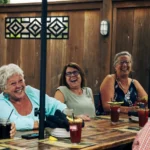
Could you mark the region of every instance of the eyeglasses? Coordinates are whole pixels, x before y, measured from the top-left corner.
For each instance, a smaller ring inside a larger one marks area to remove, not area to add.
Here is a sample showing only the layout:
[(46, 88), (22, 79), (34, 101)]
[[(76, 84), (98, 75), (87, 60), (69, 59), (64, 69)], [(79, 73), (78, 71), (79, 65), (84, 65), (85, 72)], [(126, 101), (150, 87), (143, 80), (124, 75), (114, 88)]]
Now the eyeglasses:
[(69, 77), (72, 75), (76, 76), (79, 75), (79, 71), (74, 71), (72, 72), (66, 72), (66, 74), (65, 75)]
[(119, 64), (122, 65), (125, 63), (127, 65), (132, 62), (130, 61), (118, 61)]

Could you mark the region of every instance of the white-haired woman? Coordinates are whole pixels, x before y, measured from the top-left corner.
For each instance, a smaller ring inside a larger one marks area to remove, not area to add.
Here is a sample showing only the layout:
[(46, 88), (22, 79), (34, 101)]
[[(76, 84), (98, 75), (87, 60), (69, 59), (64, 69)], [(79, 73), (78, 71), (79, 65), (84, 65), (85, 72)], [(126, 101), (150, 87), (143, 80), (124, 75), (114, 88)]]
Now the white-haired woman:
[(116, 54), (114, 60), (114, 67), (115, 73), (113, 74), (107, 75), (103, 81), (100, 87), (100, 90), (103, 107), (105, 111), (110, 111), (110, 104), (109, 106), (108, 102), (115, 99), (117, 101), (121, 101), (125, 102), (123, 103), (121, 108), (121, 112), (127, 113), (136, 102), (139, 98), (140, 100), (144, 99), (147, 100), (148, 95), (147, 94), (146, 92), (138, 81), (129, 77), (129, 75), (132, 70), (132, 66), (133, 62), (132, 57), (130, 53), (126, 51), (123, 51)]
[[(26, 86), (25, 83), (23, 71), (18, 65), (12, 64), (8, 64), (10, 65), (5, 65), (0, 68), (0, 90), (1, 88), (2, 92), (0, 95), (0, 108), (1, 112), (0, 114), (0, 118), (7, 118), (13, 109), (14, 110), (10, 118), (10, 121), (15, 123), (16, 127), (17, 130), (21, 130), (34, 129), (38, 128), (39, 124), (38, 123), (38, 116), (35, 116), (34, 113), (35, 108), (39, 108), (40, 91), (30, 86)], [(57, 109), (61, 110), (62, 112), (66, 107), (67, 109), (66, 105), (47, 95), (46, 94), (45, 101), (45, 111), (46, 115), (53, 115)]]

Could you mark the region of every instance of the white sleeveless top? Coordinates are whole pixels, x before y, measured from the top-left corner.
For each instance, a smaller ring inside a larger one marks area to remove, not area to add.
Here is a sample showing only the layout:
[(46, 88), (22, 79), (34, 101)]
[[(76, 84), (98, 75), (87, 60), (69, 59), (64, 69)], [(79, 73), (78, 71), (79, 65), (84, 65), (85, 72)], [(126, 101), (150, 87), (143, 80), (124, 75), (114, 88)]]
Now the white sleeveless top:
[(78, 95), (74, 93), (69, 89), (65, 86), (61, 86), (56, 89), (59, 90), (63, 93), (64, 97), (64, 102), (67, 106), (68, 108), (73, 109), (74, 114), (77, 115), (83, 114), (88, 115), (91, 117), (95, 117), (95, 107), (93, 101), (92, 91), (91, 88), (86, 87), (82, 88), (83, 92), (83, 94), (82, 95)]

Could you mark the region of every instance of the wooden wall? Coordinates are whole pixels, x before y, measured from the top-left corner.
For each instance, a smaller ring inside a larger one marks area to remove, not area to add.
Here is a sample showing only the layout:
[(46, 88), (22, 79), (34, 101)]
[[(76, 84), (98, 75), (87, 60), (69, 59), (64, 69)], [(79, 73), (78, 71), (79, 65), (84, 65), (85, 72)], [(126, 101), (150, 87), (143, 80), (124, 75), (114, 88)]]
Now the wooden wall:
[(134, 72), (131, 74), (133, 74), (133, 78), (136, 78), (142, 85), (145, 89), (147, 92), (148, 90), (148, 78), (149, 80), (148, 68), (150, 68), (150, 41), (149, 43), (150, 35), (150, 1), (131, 1), (127, 2), (114, 2), (113, 5), (113, 14), (112, 43), (112, 56), (116, 53), (120, 51), (125, 50), (129, 51), (133, 56), (134, 65), (133, 68)]
[[(134, 58), (134, 70), (133, 77), (139, 80), (146, 90), (148, 90), (148, 73), (147, 71), (150, 64), (149, 58), (150, 54), (149, 50), (150, 46), (149, 42), (150, 32), (150, 1), (138, 1), (108, 0), (71, 0), (73, 1), (51, 2), (48, 3), (48, 16), (69, 16), (69, 40), (47, 40), (47, 69), (46, 90), (49, 95), (53, 96), (55, 91), (58, 86), (59, 79), (63, 66), (71, 61), (77, 62), (85, 71), (87, 79), (87, 85), (93, 89), (93, 93), (95, 94), (99, 92), (99, 87), (104, 77), (109, 73), (113, 73), (112, 62), (113, 58), (116, 52), (126, 50), (132, 53)], [(39, 89), (40, 77), (40, 61), (41, 41), (38, 39), (5, 39), (5, 17), (41, 16), (41, 7), (40, 3), (34, 3), (32, 4), (16, 4), (0, 5), (0, 66), (9, 63), (16, 63), (24, 70), (26, 82), (27, 83)], [(110, 32), (108, 37), (104, 37), (100, 35), (100, 21), (106, 18), (110, 23)]]

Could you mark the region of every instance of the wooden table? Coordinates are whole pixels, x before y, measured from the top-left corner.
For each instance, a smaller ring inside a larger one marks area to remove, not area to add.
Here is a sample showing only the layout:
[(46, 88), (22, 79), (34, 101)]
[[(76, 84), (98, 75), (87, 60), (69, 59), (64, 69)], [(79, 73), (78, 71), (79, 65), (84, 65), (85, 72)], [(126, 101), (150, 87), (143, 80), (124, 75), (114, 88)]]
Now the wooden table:
[[(129, 121), (126, 115), (121, 115), (119, 123), (116, 125), (111, 125), (109, 116), (100, 116), (93, 119), (89, 122), (85, 122), (85, 126), (82, 130), (82, 139), (80, 144), (79, 145), (75, 145), (71, 144), (70, 139), (58, 139), (58, 141), (49, 141), (48, 139), (40, 140), (36, 139), (32, 140), (18, 139), (19, 140), (14, 139), (8, 140), (0, 140), (0, 146), (3, 146), (8, 147), (11, 149), (21, 150), (25, 149), (30, 150), (46, 150), (50, 149), (55, 150), (59, 149), (64, 150), (81, 149), (86, 150), (101, 149), (107, 149), (125, 144), (133, 142), (135, 136), (139, 129), (138, 124), (139, 123), (134, 123)], [(18, 137), (23, 134), (27, 134), (27, 132), (17, 132), (16, 136)], [(33, 132), (38, 132), (36, 131), (30, 131), (30, 133)]]

